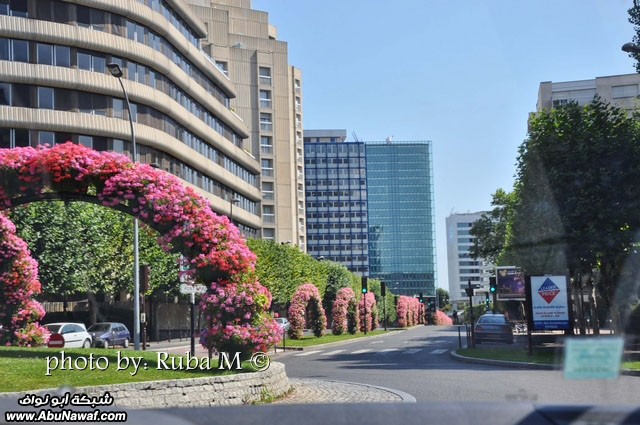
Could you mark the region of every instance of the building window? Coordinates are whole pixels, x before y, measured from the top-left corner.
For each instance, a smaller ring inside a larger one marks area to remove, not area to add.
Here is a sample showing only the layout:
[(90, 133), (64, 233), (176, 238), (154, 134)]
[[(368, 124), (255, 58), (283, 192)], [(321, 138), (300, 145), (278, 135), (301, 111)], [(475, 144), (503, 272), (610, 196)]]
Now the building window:
[(29, 45), (28, 41), (22, 40), (12, 40), (13, 52), (13, 60), (19, 62), (29, 62)]
[(259, 67), (259, 82), (260, 84), (271, 85), (271, 69), (266, 67)]
[(267, 90), (260, 90), (259, 94), (260, 98), (260, 107), (269, 108), (273, 107), (272, 106), (271, 91)]
[(78, 50), (77, 55), (77, 68), (79, 69), (91, 71), (91, 55), (89, 52)]
[(79, 135), (78, 137), (78, 141), (80, 145), (81, 144), (89, 148), (92, 148), (93, 146), (93, 140), (92, 136), (83, 135)]
[(263, 222), (268, 223), (274, 223), (275, 221), (275, 215), (274, 210), (275, 212), (275, 207), (271, 205), (263, 205), (263, 215), (262, 213)]
[(28, 4), (27, 0), (9, 0), (9, 8), (11, 16), (21, 17), (28, 18), (28, 9), (27, 4)]
[(25, 147), (30, 146), (30, 134), (29, 130), (25, 129), (15, 129), (14, 131), (15, 147)]
[(272, 138), (269, 136), (261, 136), (260, 141), (261, 139), (261, 153), (264, 154), (273, 154), (273, 149)]
[(21, 107), (32, 107), (32, 104), (30, 94), (30, 86), (23, 84), (15, 84), (15, 83), (11, 85), (12, 90), (11, 93), (11, 98), (12, 106)]
[(271, 177), (274, 175), (273, 166), (273, 160), (271, 159), (261, 159), (262, 175), (266, 177)]
[(215, 61), (215, 63), (218, 69), (228, 76), (228, 63), (223, 61)]
[(272, 182), (263, 182), (262, 185), (262, 199), (265, 200), (274, 200), (274, 183)]
[(275, 229), (273, 228), (264, 228), (263, 231), (263, 238), (266, 239), (275, 239)]
[(272, 131), (272, 121), (271, 117), (272, 117), (270, 113), (260, 113), (260, 129), (266, 131)]
[(37, 45), (37, 63), (39, 64), (54, 65), (53, 45), (49, 44), (39, 43)]
[(66, 46), (62, 46), (56, 45), (55, 48), (55, 65), (63, 67), (70, 67), (70, 48)]
[(53, 132), (45, 131), (39, 131), (38, 134), (38, 143), (44, 145), (44, 144), (48, 144), (49, 146), (53, 146), (55, 141), (55, 136)]
[(0, 105), (5, 105), (10, 106), (11, 104), (11, 84), (7, 83), (0, 83)]
[(124, 118), (123, 110), (123, 106), (124, 104), (122, 99), (113, 98), (112, 101), (112, 116), (116, 118)]
[(38, 87), (38, 108), (43, 109), (54, 109), (54, 89), (50, 87)]

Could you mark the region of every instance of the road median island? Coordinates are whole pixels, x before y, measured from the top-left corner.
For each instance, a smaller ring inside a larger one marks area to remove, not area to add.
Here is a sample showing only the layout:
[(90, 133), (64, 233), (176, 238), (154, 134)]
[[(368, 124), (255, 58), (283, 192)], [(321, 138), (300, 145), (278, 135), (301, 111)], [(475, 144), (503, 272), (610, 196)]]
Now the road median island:
[[(399, 328), (386, 331), (382, 330), (371, 331), (366, 334), (360, 333), (354, 335), (350, 334), (335, 335), (328, 333), (320, 337), (310, 336), (306, 336), (301, 339), (286, 339), (286, 350), (301, 351), (306, 347), (311, 347), (316, 348), (355, 342), (367, 338), (377, 338), (398, 333), (412, 328)], [(283, 349), (282, 344), (276, 348)]]

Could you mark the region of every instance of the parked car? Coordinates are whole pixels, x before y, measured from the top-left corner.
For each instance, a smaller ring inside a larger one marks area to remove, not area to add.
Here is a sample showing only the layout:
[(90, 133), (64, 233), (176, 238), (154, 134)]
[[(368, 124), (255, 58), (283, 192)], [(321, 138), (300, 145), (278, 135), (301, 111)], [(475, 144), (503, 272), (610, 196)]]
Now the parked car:
[(494, 314), (488, 313), (481, 316), (476, 323), (475, 328), (475, 342), (478, 343), (492, 341), (497, 341), (512, 344), (513, 342), (513, 332), (512, 328), (504, 314)]
[(288, 331), (288, 330), (290, 327), (290, 323), (287, 318), (278, 317), (280, 318), (275, 318), (276, 323), (279, 325), (284, 332)]
[(98, 347), (109, 348), (110, 346), (121, 345), (125, 348), (128, 348), (131, 336), (129, 331), (123, 323), (111, 322), (103, 322), (101, 323), (97, 323), (91, 326), (88, 330), (92, 337), (93, 337), (94, 345)]
[(78, 323), (59, 322), (57, 323), (50, 323), (43, 326), (51, 333), (58, 333), (62, 335), (64, 339), (64, 348), (89, 348), (92, 346), (93, 338), (88, 332), (84, 324)]

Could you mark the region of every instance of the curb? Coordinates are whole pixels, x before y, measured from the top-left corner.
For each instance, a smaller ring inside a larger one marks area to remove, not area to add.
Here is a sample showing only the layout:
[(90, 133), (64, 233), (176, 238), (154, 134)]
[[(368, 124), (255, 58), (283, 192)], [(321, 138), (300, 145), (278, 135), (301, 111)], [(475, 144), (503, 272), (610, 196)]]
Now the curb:
[(416, 399), (411, 395), (405, 392), (398, 390), (386, 387), (376, 385), (360, 383), (356, 382), (345, 381), (335, 380), (326, 380), (324, 381), (355, 385), (367, 387), (389, 392), (398, 396), (401, 397), (403, 403), (417, 403)]
[[(561, 368), (554, 365), (525, 362), (510, 361), (487, 359), (476, 358), (464, 356), (457, 354), (457, 350), (450, 351), (450, 358), (457, 361), (474, 364), (490, 365), (511, 368), (523, 369), (544, 370), (560, 370)], [(621, 369), (619, 374), (629, 376), (640, 376), (640, 370), (626, 369)]]

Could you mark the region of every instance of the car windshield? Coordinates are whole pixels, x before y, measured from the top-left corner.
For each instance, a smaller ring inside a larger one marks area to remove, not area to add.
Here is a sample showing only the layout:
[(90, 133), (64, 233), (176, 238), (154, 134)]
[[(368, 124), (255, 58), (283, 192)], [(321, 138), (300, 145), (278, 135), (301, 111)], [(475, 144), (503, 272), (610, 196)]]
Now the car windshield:
[(109, 324), (96, 324), (89, 327), (88, 332), (105, 332), (110, 330), (111, 329), (111, 325)]
[[(187, 409), (201, 420), (228, 417), (198, 410), (241, 403), (277, 422), (284, 416), (261, 405), (303, 404), (346, 416), (335, 423), (368, 422), (358, 403), (374, 403), (383, 413), (408, 410), (406, 402), (452, 404), (448, 424), (489, 420), (522, 406), (571, 405), (637, 406), (640, 401), (640, 0), (485, 0), (481, 1), (263, 0), (0, 0), (0, 374), (0, 400), (27, 396), (8, 412), (76, 412), (80, 406), (40, 405), (35, 395), (64, 395), (69, 386), (103, 399), (93, 410), (126, 409)], [(320, 415), (297, 414), (285, 419), (307, 423)], [(376, 421), (403, 422), (400, 416), (375, 415)], [(418, 405), (414, 420), (431, 419)], [(324, 404), (355, 403), (349, 408), (324, 408)]]

